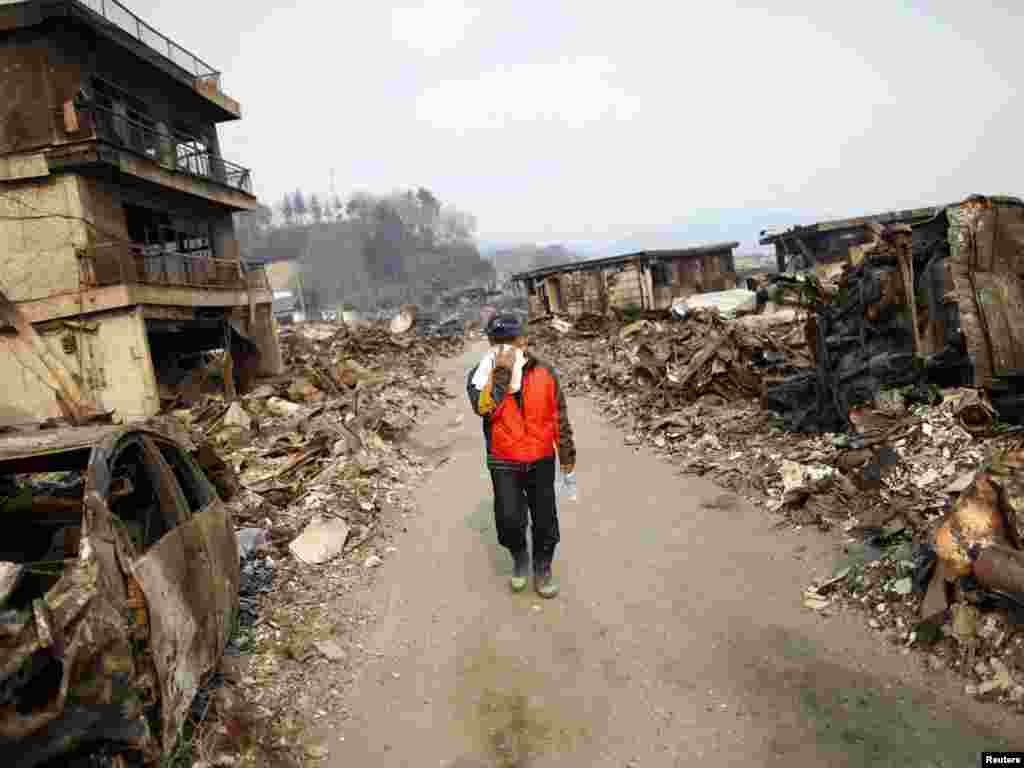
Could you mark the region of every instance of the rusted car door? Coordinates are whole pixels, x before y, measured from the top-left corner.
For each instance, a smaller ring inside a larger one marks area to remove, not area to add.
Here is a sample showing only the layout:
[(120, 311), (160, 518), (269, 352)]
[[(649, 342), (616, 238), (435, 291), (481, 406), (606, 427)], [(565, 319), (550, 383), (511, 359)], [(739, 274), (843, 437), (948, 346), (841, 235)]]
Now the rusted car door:
[(132, 571), (145, 597), (150, 623), (150, 645), (161, 689), (162, 739), (165, 751), (173, 748), (187, 711), (205, 675), (216, 667), (232, 629), (237, 608), (239, 569), (237, 543), (228, 513), (207, 479), (190, 458), (174, 444), (152, 435), (144, 437), (147, 459), (160, 468), (160, 497), (176, 508), (180, 523), (132, 564)]

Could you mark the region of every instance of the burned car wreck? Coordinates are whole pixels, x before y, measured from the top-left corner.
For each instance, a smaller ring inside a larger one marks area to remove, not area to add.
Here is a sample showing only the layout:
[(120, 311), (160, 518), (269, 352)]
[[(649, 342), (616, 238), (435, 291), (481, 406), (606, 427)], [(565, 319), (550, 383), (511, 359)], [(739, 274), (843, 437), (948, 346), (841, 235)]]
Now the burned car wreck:
[(234, 626), (238, 610), (239, 552), (229, 513), (195, 459), (175, 441), (156, 432), (105, 425), (33, 432), (0, 438), (0, 505), (4, 527), (0, 545), (0, 745), (7, 765), (17, 768), (56, 765), (99, 749), (116, 756), (114, 765), (151, 764), (174, 747), (191, 703), (205, 676), (216, 667)]

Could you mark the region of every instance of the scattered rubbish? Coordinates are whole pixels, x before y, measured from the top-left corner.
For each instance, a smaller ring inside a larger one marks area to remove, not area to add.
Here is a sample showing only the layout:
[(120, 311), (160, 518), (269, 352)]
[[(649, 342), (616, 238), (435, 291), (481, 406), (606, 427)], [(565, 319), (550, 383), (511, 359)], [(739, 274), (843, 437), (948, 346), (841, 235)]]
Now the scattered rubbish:
[(975, 473), (974, 471), (962, 473), (952, 482), (943, 489), (945, 493), (954, 494), (959, 494), (964, 492), (970, 485), (973, 482)]
[(327, 659), (332, 662), (342, 662), (348, 660), (348, 655), (339, 643), (333, 640), (326, 640), (324, 641), (318, 641), (314, 643), (315, 648)]
[(265, 529), (259, 528), (245, 528), (237, 531), (237, 535), (240, 559), (244, 560), (259, 548), (264, 547), (270, 542), (269, 532)]
[(364, 567), (368, 569), (377, 568), (383, 564), (383, 559), (376, 555), (369, 555), (364, 562)]
[(704, 309), (715, 309), (723, 319), (732, 319), (742, 312), (752, 313), (756, 310), (757, 302), (757, 294), (745, 289), (732, 289), (724, 291), (697, 293), (673, 302), (672, 311), (677, 317), (684, 317), (695, 310)]
[(395, 335), (400, 335), (406, 333), (413, 328), (417, 315), (417, 306), (408, 304), (402, 306), (398, 314), (395, 315), (390, 324), (390, 332)]
[(950, 404), (952, 410), (958, 421), (965, 429), (973, 434), (984, 434), (993, 428), (997, 415), (986, 394), (982, 390), (961, 388), (944, 394), (944, 401)]
[(972, 552), (972, 572), (978, 583), (990, 590), (1020, 595), (1024, 595), (1024, 552), (997, 545), (989, 545)]
[(287, 390), (289, 399), (294, 402), (307, 403), (316, 403), (324, 399), (324, 393), (317, 388), (310, 380), (304, 377), (298, 377), (292, 381)]
[(245, 430), (250, 430), (253, 421), (239, 402), (234, 402), (229, 405), (227, 410), (222, 418), (221, 422), (224, 427), (236, 427)]
[(783, 484), (783, 503), (791, 503), (803, 501), (806, 497), (827, 487), (835, 474), (834, 468), (824, 465), (801, 465), (789, 460), (784, 460), (780, 468)]
[(897, 580), (891, 586), (892, 591), (903, 596), (911, 594), (913, 590), (913, 582), (912, 578), (908, 576)]
[(949, 606), (947, 591), (947, 583), (942, 562), (935, 564), (933, 575), (928, 587), (920, 612), (921, 618), (926, 620), (938, 615), (943, 615)]
[(822, 596), (812, 589), (804, 591), (803, 598), (803, 605), (806, 607), (816, 611), (822, 611), (829, 607), (832, 603), (830, 598)]
[(980, 612), (976, 607), (961, 603), (956, 603), (951, 608), (952, 618), (951, 633), (962, 646), (978, 637), (978, 623)]
[(1001, 493), (990, 473), (979, 471), (970, 487), (959, 497), (943, 523), (935, 533), (935, 548), (944, 565), (947, 579), (952, 579), (973, 574), (974, 566), (971, 553), (995, 545), (1019, 549), (1019, 535), (1016, 528), (1015, 512), (1005, 500), (1005, 494)]
[(551, 319), (551, 324), (559, 333), (566, 334), (570, 332), (573, 327), (571, 322), (556, 317)]
[(278, 397), (271, 397), (265, 401), (265, 408), (273, 415), (279, 417), (292, 417), (297, 415), (303, 411), (303, 407), (297, 404)]
[(305, 755), (314, 760), (323, 760), (330, 756), (330, 751), (327, 746), (318, 744), (316, 745), (308, 745), (305, 749)]
[(303, 562), (313, 565), (320, 565), (340, 555), (343, 551), (350, 532), (350, 527), (345, 521), (336, 519), (324, 520), (315, 517), (307, 526), (299, 537), (292, 541), (289, 547), (293, 555)]
[[(781, 515), (780, 525), (817, 525), (849, 534), (842, 578), (805, 589), (800, 600), (809, 609), (824, 613), (840, 606), (864, 606), (883, 634), (899, 633), (905, 645), (932, 649), (955, 669), (960, 662), (946, 658), (943, 629), (952, 637), (952, 610), (961, 606), (1024, 623), (1023, 557), (1012, 539), (1017, 511), (1024, 510), (1024, 453), (1015, 454), (1023, 435), (1001, 424), (996, 394), (963, 381), (955, 360), (946, 370), (950, 377), (900, 378), (900, 368), (860, 369), (858, 341), (832, 339), (838, 325), (819, 337), (817, 304), (849, 308), (849, 290), (858, 291), (858, 282), (839, 277), (852, 287), (845, 293), (818, 278), (774, 283), (785, 288), (754, 312), (729, 320), (712, 310), (646, 312), (628, 322), (611, 316), (577, 317), (568, 333), (542, 318), (531, 324), (531, 343), (542, 357), (557, 360), (567, 392), (592, 396), (608, 421), (622, 429), (626, 445), (644, 445), (685, 473), (705, 476), (756, 506)], [(890, 276), (859, 277), (865, 292), (865, 309), (835, 320), (870, 329), (866, 340), (873, 366), (894, 351), (886, 329), (898, 326), (899, 278)], [(824, 392), (835, 394), (836, 350), (854, 350), (849, 363), (857, 396), (832, 411), (844, 417), (820, 424), (816, 403), (819, 350), (825, 348), (829, 361)], [(898, 272), (902, 233), (892, 232), (875, 250)], [(795, 403), (809, 414), (805, 430), (793, 431)], [(968, 641), (983, 650), (997, 641), (979, 635)], [(788, 388), (805, 376), (810, 388), (801, 392)], [(752, 319), (780, 315), (772, 324)], [(871, 299), (872, 285), (885, 294)]]

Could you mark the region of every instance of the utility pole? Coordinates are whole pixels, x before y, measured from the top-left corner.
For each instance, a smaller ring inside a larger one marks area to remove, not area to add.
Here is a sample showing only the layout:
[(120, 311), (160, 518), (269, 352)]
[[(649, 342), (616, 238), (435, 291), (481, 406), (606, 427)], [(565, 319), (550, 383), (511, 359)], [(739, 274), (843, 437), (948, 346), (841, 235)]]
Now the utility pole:
[(308, 320), (309, 318), (305, 301), (304, 283), (302, 279), (302, 273), (304, 269), (304, 265), (309, 262), (309, 256), (311, 249), (311, 236), (307, 230), (306, 245), (304, 250), (303, 257), (298, 263), (297, 273), (296, 276), (299, 288), (299, 300), (300, 312), (302, 313), (304, 320)]
[(301, 263), (299, 263), (297, 273), (299, 307), (304, 319), (308, 319), (308, 316), (306, 308), (304, 293), (304, 284), (302, 278), (302, 274), (303, 268)]

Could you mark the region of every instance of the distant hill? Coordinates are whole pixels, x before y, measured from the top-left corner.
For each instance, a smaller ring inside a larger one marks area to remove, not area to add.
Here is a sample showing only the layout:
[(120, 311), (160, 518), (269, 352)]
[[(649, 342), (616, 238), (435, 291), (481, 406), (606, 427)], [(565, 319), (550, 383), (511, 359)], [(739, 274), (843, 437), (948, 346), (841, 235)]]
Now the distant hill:
[[(757, 243), (762, 230), (774, 227), (784, 227), (815, 222), (823, 216), (789, 210), (707, 209), (696, 211), (671, 223), (665, 227), (651, 232), (638, 232), (617, 239), (604, 241), (568, 240), (563, 243), (566, 249), (585, 259), (619, 255), (640, 251), (679, 248), (715, 242), (736, 241), (741, 244), (736, 252), (747, 254), (766, 253), (771, 250)], [(494, 254), (514, 250), (517, 246), (491, 241), (478, 242), (481, 253), (489, 258)]]
[(546, 245), (522, 244), (501, 246), (492, 244), (490, 248), (477, 244), (482, 256), (491, 262), (498, 273), (514, 273), (572, 262), (585, 258), (582, 254), (561, 244)]
[(742, 209), (712, 209), (699, 211), (680, 219), (663, 229), (654, 232), (640, 233), (625, 237), (608, 244), (610, 254), (649, 250), (677, 248), (714, 242), (735, 241), (740, 243), (738, 250), (745, 253), (766, 252), (767, 248), (758, 243), (761, 231), (773, 227), (786, 227), (802, 223), (811, 223), (818, 218), (811, 214), (780, 210), (753, 211)]

